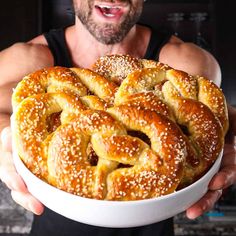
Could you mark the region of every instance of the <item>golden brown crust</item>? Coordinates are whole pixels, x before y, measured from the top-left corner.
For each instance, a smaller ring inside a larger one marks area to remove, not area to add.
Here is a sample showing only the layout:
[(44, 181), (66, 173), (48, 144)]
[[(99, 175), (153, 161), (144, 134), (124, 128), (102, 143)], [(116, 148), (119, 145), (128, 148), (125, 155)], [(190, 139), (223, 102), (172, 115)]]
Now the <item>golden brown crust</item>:
[[(113, 115), (116, 119), (123, 123), (128, 130), (134, 130), (139, 131), (147, 135), (151, 142), (151, 148), (147, 147), (142, 151), (137, 161), (138, 163), (131, 168), (119, 169), (112, 172), (108, 177), (108, 192), (107, 199), (126, 200), (133, 200), (149, 198), (165, 195), (172, 192), (176, 189), (182, 178), (183, 174), (183, 167), (186, 155), (186, 148), (182, 133), (176, 124), (165, 116), (150, 110), (141, 109), (134, 106), (120, 105), (120, 106), (109, 108), (108, 112)], [(127, 139), (122, 146), (125, 152), (129, 144)]]
[(229, 126), (227, 105), (225, 97), (222, 91), (211, 81), (203, 77), (198, 77), (198, 84), (199, 88), (198, 95), (198, 100), (201, 101), (206, 105), (207, 105), (220, 121), (223, 128), (223, 130), (225, 136)]
[(213, 113), (206, 105), (201, 102), (192, 99), (184, 98), (179, 95), (177, 91), (171, 83), (167, 83), (164, 85), (163, 92), (166, 100), (169, 105), (173, 110), (176, 118), (176, 122), (187, 130), (186, 135), (189, 154), (187, 157), (185, 172), (179, 188), (188, 185), (193, 182), (204, 174), (212, 165), (216, 159), (219, 155), (223, 147), (224, 141), (224, 136), (223, 131), (221, 125), (219, 121)]
[(101, 57), (94, 63), (94, 65), (92, 66), (92, 70), (103, 76), (107, 79), (116, 83), (116, 84), (120, 84), (126, 77), (127, 75), (135, 70), (143, 68), (142, 67), (142, 65), (139, 59), (131, 57), (132, 56), (126, 55), (109, 55)]
[(119, 85), (120, 85), (125, 78), (131, 73), (137, 70), (139, 70), (145, 68), (159, 68), (165, 70), (170, 69), (170, 67), (169, 66), (159, 62), (153, 60), (141, 59), (135, 58), (129, 55), (119, 55), (115, 54), (117, 55), (107, 55), (99, 58), (92, 66), (92, 70), (99, 74), (103, 76), (107, 79), (114, 82)]
[(38, 176), (56, 187), (71, 193), (90, 198), (112, 200), (136, 200), (156, 197), (167, 194), (191, 184), (204, 174), (215, 161), (223, 147), (225, 134), (228, 128), (228, 119), (225, 98), (221, 90), (205, 78), (193, 76), (155, 61), (133, 58), (127, 55), (111, 55), (99, 59), (94, 65), (95, 72), (88, 69), (55, 67), (40, 70), (25, 77), (18, 85), (13, 94), (12, 101), (14, 108), (13, 120), (14, 138), (19, 155), (30, 170)]
[(81, 111), (85, 109), (84, 105), (81, 102), (71, 95), (70, 96), (64, 93), (49, 93), (45, 94), (40, 94), (28, 97), (21, 102), (16, 109), (14, 113), (14, 122), (13, 126), (14, 134), (14, 142), (18, 151), (19, 156), (20, 156), (26, 165), (33, 173), (42, 178), (47, 178), (48, 171), (46, 161), (47, 161), (47, 157), (43, 155), (43, 150), (44, 142), (49, 134), (46, 121), (49, 116), (54, 113), (62, 112), (61, 117), (62, 123), (66, 123), (68, 122)]
[(132, 106), (137, 106), (140, 108), (151, 109), (156, 112), (163, 114), (176, 122), (184, 130), (188, 153), (187, 158), (185, 172), (184, 176), (179, 187), (189, 185), (206, 172), (216, 159), (223, 147), (224, 141), (224, 136), (228, 127), (227, 107), (224, 96), (220, 89), (212, 82), (204, 78), (191, 76), (185, 72), (179, 70), (154, 67), (135, 71), (129, 74), (121, 84), (115, 96), (115, 104), (128, 104)]
[(111, 104), (113, 103), (115, 92), (116, 94), (117, 89), (117, 85), (101, 76), (93, 71), (92, 71), (88, 69), (75, 68), (71, 68), (71, 69), (80, 79), (83, 83), (89, 90), (91, 92), (98, 96), (98, 97)]
[(62, 92), (69, 93), (80, 96), (83, 96), (87, 94), (87, 88), (83, 85), (81, 81), (69, 68), (62, 67), (56, 66), (58, 67), (51, 67), (39, 70), (28, 75), (24, 77), (20, 83), (19, 82), (17, 86), (14, 91), (12, 99), (13, 110), (18, 106), (21, 101), (28, 97), (33, 95), (38, 94), (49, 92)]
[(86, 150), (89, 142), (97, 142), (98, 139), (92, 139), (94, 134), (101, 135), (104, 133), (112, 135), (114, 133), (126, 134), (126, 131), (122, 124), (121, 124), (115, 120), (104, 111), (99, 111), (87, 110), (82, 112), (70, 123), (60, 126), (58, 130), (51, 136), (49, 144), (47, 148), (48, 160), (48, 167), (50, 183), (61, 189), (84, 197), (102, 199), (105, 197), (103, 192), (106, 185), (106, 176), (118, 165), (112, 161), (103, 160), (104, 158), (99, 159), (97, 166), (92, 166), (88, 160)]

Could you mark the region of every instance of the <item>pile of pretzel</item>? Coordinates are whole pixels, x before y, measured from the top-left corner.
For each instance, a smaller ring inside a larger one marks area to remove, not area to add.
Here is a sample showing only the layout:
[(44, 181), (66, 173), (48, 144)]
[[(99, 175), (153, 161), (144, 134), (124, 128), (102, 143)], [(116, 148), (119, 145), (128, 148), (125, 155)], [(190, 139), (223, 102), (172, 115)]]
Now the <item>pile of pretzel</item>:
[(228, 128), (227, 108), (224, 94), (214, 83), (200, 76), (193, 76), (155, 61), (134, 58), (127, 55), (109, 55), (101, 58), (94, 63), (92, 70), (79, 68), (52, 67), (39, 70), (24, 77), (14, 90), (12, 98), (13, 112), (14, 140), (16, 151), (28, 169), (44, 181), (60, 189), (83, 197), (110, 200), (136, 200), (152, 198), (168, 194), (190, 185), (206, 173), (218, 157), (223, 147), (225, 134)]

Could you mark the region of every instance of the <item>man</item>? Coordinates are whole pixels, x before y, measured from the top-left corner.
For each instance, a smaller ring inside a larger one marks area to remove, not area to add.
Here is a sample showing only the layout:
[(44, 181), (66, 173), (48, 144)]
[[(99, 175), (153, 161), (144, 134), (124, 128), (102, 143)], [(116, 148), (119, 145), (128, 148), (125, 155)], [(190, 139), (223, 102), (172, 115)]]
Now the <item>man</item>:
[[(136, 24), (142, 11), (144, 0), (73, 0), (76, 15), (75, 24), (62, 31), (54, 31), (49, 34), (39, 36), (26, 43), (17, 43), (0, 53), (0, 91), (1, 95), (0, 110), (0, 126), (2, 147), (0, 151), (1, 166), (0, 171), (0, 178), (11, 190), (13, 199), (22, 206), (38, 215), (42, 214), (44, 210), (43, 205), (29, 193), (22, 179), (16, 172), (12, 163), (9, 118), (12, 111), (10, 101), (12, 89), (21, 79), (25, 75), (38, 69), (55, 65), (68, 66), (76, 66), (89, 68), (100, 56), (111, 54), (129, 54), (134, 57), (147, 58), (153, 33), (150, 28)], [(110, 229), (88, 226), (65, 219), (46, 209), (42, 216), (36, 216), (32, 228), (32, 235), (94, 235), (173, 235), (173, 227), (168, 226), (171, 220), (148, 226), (128, 229)], [(221, 81), (221, 72), (218, 64), (212, 55), (190, 43), (185, 43), (173, 36), (165, 36), (166, 43), (157, 49), (156, 59), (173, 67), (187, 72), (194, 75), (198, 74), (209, 78), (219, 85)], [(193, 206), (187, 210), (187, 216), (192, 220), (211, 208), (221, 195), (223, 189), (234, 183), (236, 179), (235, 150), (229, 143), (229, 148), (225, 150), (225, 156), (221, 170), (212, 180), (209, 186), (209, 190), (205, 196)], [(55, 41), (60, 37), (60, 47), (55, 47)], [(235, 111), (230, 109), (230, 114), (234, 112), (235, 118)]]

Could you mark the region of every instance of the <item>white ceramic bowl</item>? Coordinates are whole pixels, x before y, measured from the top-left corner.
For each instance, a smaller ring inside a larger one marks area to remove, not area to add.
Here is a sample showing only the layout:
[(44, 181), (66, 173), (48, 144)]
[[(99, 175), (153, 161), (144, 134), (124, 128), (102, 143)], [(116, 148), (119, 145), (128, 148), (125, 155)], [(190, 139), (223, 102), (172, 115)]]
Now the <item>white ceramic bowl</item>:
[(30, 192), (46, 206), (50, 209), (66, 217), (79, 222), (97, 226), (112, 227), (135, 227), (149, 224), (164, 220), (186, 210), (190, 206), (202, 197), (206, 193), (209, 182), (217, 171), (219, 169), (223, 151), (221, 153), (216, 161), (209, 171), (200, 179), (191, 185), (181, 190), (171, 194), (153, 199), (134, 201), (121, 202), (117, 201), (107, 201), (83, 198), (75, 195), (73, 195), (58, 189), (44, 182), (31, 173), (25, 166), (16, 153), (13, 154), (15, 165), (18, 172), (24, 180)]

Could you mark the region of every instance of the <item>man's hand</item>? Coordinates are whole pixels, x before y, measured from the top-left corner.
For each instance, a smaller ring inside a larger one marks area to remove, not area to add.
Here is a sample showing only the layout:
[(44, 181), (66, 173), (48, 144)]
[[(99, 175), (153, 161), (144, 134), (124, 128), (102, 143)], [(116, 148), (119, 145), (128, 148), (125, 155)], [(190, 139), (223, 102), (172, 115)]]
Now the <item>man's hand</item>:
[(209, 184), (209, 189), (207, 193), (199, 201), (189, 208), (186, 212), (188, 218), (193, 219), (212, 209), (214, 205), (220, 197), (222, 193), (222, 190), (228, 187), (236, 182), (236, 109), (230, 106), (229, 107), (229, 117), (230, 125), (228, 133), (226, 137), (223, 157), (220, 170), (213, 178)]
[(13, 200), (22, 206), (26, 209), (33, 212), (33, 213), (39, 215), (43, 213), (44, 207), (41, 202), (40, 202), (29, 193), (27, 188), (23, 180), (17, 172), (14, 166), (12, 155), (11, 150), (12, 152), (11, 137), (11, 132), (10, 127), (6, 127), (8, 128), (3, 129), (1, 133), (1, 137), (0, 156), (0, 180), (2, 180), (7, 186), (11, 191), (11, 193)]

